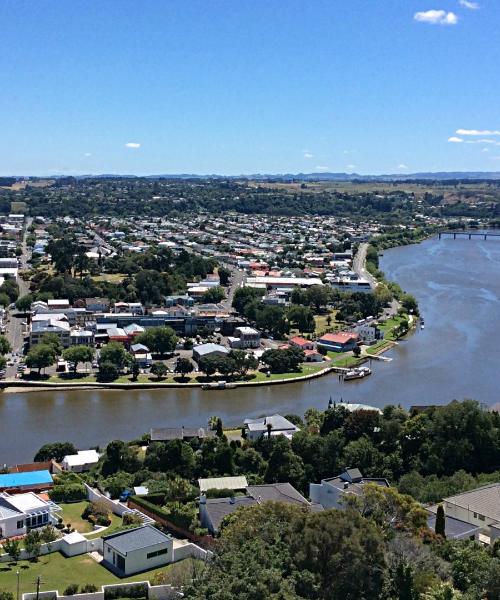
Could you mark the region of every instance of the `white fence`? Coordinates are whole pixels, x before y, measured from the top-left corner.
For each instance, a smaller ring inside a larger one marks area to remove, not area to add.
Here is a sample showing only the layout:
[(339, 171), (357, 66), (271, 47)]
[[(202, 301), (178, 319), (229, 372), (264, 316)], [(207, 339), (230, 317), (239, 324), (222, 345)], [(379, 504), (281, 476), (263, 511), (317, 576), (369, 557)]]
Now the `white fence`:
[[(132, 590), (139, 585), (143, 585), (146, 587), (148, 600), (171, 600), (181, 598), (182, 594), (169, 585), (161, 585), (151, 586), (148, 580), (128, 583), (101, 586), (101, 590), (94, 593), (77, 594), (69, 596), (60, 595), (58, 590), (42, 592), (39, 595), (39, 600), (104, 600), (106, 596), (106, 592), (118, 589), (122, 591), (125, 597), (127, 590)], [(38, 594), (34, 593), (26, 593), (22, 595), (22, 600), (36, 600)]]
[(89, 485), (85, 483), (85, 487), (87, 491), (87, 497), (90, 502), (98, 502), (102, 503), (114, 514), (121, 516), (125, 513), (131, 511), (128, 507), (123, 505), (116, 501), (112, 500), (103, 494), (89, 486)]

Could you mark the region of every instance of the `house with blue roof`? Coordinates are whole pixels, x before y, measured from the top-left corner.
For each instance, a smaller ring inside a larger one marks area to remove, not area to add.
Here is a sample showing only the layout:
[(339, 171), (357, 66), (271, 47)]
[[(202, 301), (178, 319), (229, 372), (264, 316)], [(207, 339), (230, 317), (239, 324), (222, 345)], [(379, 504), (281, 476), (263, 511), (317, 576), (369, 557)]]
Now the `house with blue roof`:
[(53, 485), (53, 481), (52, 476), (48, 470), (37, 470), (39, 471), (20, 472), (4, 474), (0, 474), (0, 492), (7, 491), (40, 491), (50, 489)]

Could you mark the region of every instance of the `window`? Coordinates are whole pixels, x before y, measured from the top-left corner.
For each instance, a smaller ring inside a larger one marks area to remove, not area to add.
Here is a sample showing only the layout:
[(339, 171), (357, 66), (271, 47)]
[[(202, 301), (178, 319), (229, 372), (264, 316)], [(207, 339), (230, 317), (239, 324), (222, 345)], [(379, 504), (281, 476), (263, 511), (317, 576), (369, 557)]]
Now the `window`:
[(485, 521), (485, 516), (478, 514), (478, 519), (482, 521)]
[(24, 526), (24, 521), (22, 520), (18, 521), (17, 522), (17, 529), (22, 529)]
[(168, 554), (168, 548), (167, 548), (151, 552), (146, 555), (147, 559), (151, 559), (151, 558), (163, 555)]
[(48, 521), (48, 513), (44, 513), (43, 516), (43, 523), (47, 523)]

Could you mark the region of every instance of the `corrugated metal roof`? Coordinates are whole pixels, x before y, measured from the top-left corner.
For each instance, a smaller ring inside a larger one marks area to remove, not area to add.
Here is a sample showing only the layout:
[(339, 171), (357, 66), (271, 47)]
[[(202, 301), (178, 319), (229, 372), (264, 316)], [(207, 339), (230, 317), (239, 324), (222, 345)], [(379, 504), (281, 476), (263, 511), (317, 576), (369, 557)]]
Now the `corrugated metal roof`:
[(103, 542), (114, 549), (121, 554), (126, 554), (133, 551), (146, 548), (171, 541), (170, 537), (150, 525), (145, 525), (141, 527), (103, 537)]
[(248, 485), (247, 480), (245, 476), (235, 476), (231, 477), (225, 477), (211, 478), (199, 479), (198, 482), (201, 492), (204, 492), (210, 489), (229, 489), (236, 490), (245, 489)]
[(37, 471), (25, 472), (20, 473), (2, 474), (0, 476), (0, 488), (13, 488), (27, 486), (32, 486), (48, 484), (52, 484), (53, 482), (52, 477), (48, 470), (41, 470)]

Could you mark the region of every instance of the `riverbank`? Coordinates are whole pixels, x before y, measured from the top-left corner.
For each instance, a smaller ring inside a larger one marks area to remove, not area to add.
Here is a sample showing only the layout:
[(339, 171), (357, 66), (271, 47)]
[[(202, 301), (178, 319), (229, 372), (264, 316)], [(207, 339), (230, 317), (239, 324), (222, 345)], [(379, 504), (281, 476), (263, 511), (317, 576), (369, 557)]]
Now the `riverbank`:
[[(53, 389), (69, 391), (74, 390), (124, 390), (129, 389), (133, 390), (168, 389), (202, 389), (207, 383), (195, 382), (190, 383), (153, 381), (143, 382), (123, 382), (117, 383), (109, 382), (105, 383), (93, 382), (63, 382), (23, 380), (2, 381), (3, 393), (32, 392), (38, 392)], [(336, 365), (322, 366), (304, 365), (303, 369), (310, 372), (303, 372), (276, 374), (250, 381), (244, 381), (228, 382), (227, 388), (214, 386), (213, 390), (222, 391), (239, 387), (250, 387), (280, 385), (302, 382), (324, 376), (336, 370)]]

